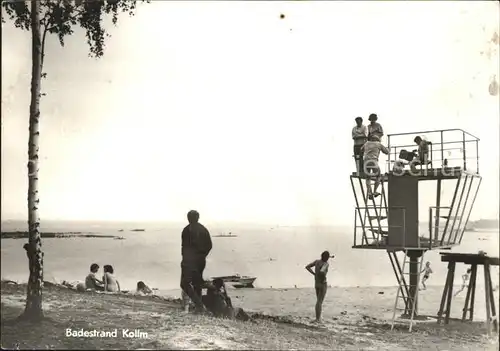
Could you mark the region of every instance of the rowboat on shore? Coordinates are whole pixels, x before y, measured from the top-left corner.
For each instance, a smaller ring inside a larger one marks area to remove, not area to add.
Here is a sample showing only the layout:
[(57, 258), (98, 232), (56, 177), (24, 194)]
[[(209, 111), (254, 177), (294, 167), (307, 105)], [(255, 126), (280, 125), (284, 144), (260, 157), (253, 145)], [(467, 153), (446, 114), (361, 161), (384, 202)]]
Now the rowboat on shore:
[(253, 286), (254, 281), (258, 278), (254, 277), (246, 276), (242, 276), (238, 274), (237, 275), (212, 277), (211, 279), (221, 279), (225, 282), (223, 283), (229, 284), (236, 288), (253, 288)]

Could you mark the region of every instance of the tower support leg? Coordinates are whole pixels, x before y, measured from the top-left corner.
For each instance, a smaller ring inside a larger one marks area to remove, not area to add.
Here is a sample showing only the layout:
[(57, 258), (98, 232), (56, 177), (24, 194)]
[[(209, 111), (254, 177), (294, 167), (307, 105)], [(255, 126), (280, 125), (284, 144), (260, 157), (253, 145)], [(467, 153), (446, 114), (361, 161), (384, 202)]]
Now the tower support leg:
[[(431, 243), (431, 249), (434, 245), (438, 245), (439, 235), (440, 214), (441, 194), (441, 181), (440, 177), (437, 181), (437, 188), (436, 205), (436, 209), (434, 223), (434, 239)], [(429, 222), (432, 223), (432, 218), (429, 218)]]
[[(420, 283), (419, 278), (420, 274), (419, 269), (419, 258), (422, 257), (424, 250), (408, 250), (407, 254), (410, 258), (409, 277), (409, 296), (411, 296), (410, 301), (414, 300), (414, 317), (418, 315), (418, 291)], [(409, 306), (409, 310), (405, 312), (410, 317), (412, 306)]]

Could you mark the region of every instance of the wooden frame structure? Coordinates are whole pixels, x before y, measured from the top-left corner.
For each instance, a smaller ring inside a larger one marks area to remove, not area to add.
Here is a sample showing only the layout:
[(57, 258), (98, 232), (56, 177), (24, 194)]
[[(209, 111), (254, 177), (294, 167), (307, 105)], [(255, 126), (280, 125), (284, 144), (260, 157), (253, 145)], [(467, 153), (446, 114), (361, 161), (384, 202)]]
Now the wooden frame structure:
[(453, 286), (456, 263), (463, 263), (471, 266), (471, 275), (462, 315), (462, 322), (466, 322), (467, 312), (469, 312), (468, 322), (473, 320), (477, 275), (477, 267), (483, 265), (485, 285), (486, 319), (488, 333), (491, 333), (491, 326), (493, 323), (493, 330), (498, 333), (498, 322), (496, 314), (496, 310), (490, 270), (490, 266), (499, 266), (500, 258), (490, 257), (484, 254), (475, 254), (455, 253), (441, 252), (441, 262), (448, 262), (448, 272), (445, 285), (443, 291), (440, 307), (438, 314), (438, 324), (440, 324), (444, 316), (444, 324), (448, 324), (450, 319), (451, 305), (453, 294)]

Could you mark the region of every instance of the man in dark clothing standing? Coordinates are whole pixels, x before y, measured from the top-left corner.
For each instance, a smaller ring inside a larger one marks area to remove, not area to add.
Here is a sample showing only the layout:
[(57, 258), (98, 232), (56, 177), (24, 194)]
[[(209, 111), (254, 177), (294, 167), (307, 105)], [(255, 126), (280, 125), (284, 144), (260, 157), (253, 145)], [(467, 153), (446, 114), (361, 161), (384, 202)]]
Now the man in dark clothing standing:
[(182, 250), (181, 273), (181, 287), (195, 305), (198, 312), (205, 310), (201, 297), (203, 284), (203, 274), (206, 264), (206, 258), (212, 248), (212, 241), (208, 230), (203, 225), (199, 223), (199, 212), (192, 210), (187, 213), (189, 224), (182, 230)]

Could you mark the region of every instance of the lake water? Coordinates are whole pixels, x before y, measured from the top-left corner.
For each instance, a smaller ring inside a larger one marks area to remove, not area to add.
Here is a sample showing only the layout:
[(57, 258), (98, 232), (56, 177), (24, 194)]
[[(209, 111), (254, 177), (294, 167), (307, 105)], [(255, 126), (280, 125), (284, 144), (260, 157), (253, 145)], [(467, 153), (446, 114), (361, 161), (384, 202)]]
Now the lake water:
[[(237, 237), (213, 237), (213, 249), (208, 258), (205, 277), (236, 274), (256, 276), (255, 287), (268, 288), (309, 287), (313, 286), (312, 276), (303, 269), (305, 265), (318, 257), (325, 248), (335, 255), (329, 275), (329, 284), (336, 286), (395, 286), (396, 280), (386, 252), (382, 250), (366, 250), (352, 249), (353, 235), (352, 228), (332, 227), (281, 227), (277, 228), (229, 225), (207, 226), (213, 236), (223, 232), (232, 231)], [(101, 265), (112, 264), (123, 289), (133, 289), (139, 279), (151, 286), (163, 290), (178, 289), (180, 273), (180, 235), (183, 225), (141, 224), (105, 224), (93, 225), (74, 223), (45, 223), (42, 231), (80, 231), (123, 236), (126, 240), (117, 240), (105, 238), (47, 238), (43, 240), (45, 280), (83, 280), (88, 272), (91, 263), (95, 262)], [(28, 275), (27, 259), (23, 246), (27, 239), (1, 239), (1, 278), (26, 282)], [(485, 232), (465, 232), (462, 244), (452, 251), (476, 253), (481, 249), (493, 256), (498, 256), (499, 249), (498, 230)], [(429, 285), (444, 285), (447, 266), (441, 261), (437, 250), (425, 254), (425, 260), (430, 260), (434, 272), (429, 281)], [(26, 230), (13, 223), (2, 223), (2, 231)], [(131, 228), (146, 228), (145, 232), (130, 232)], [(498, 269), (493, 271), (493, 280), (498, 283)], [(459, 273), (466, 268), (457, 266)], [(479, 278), (478, 285), (483, 283)]]

